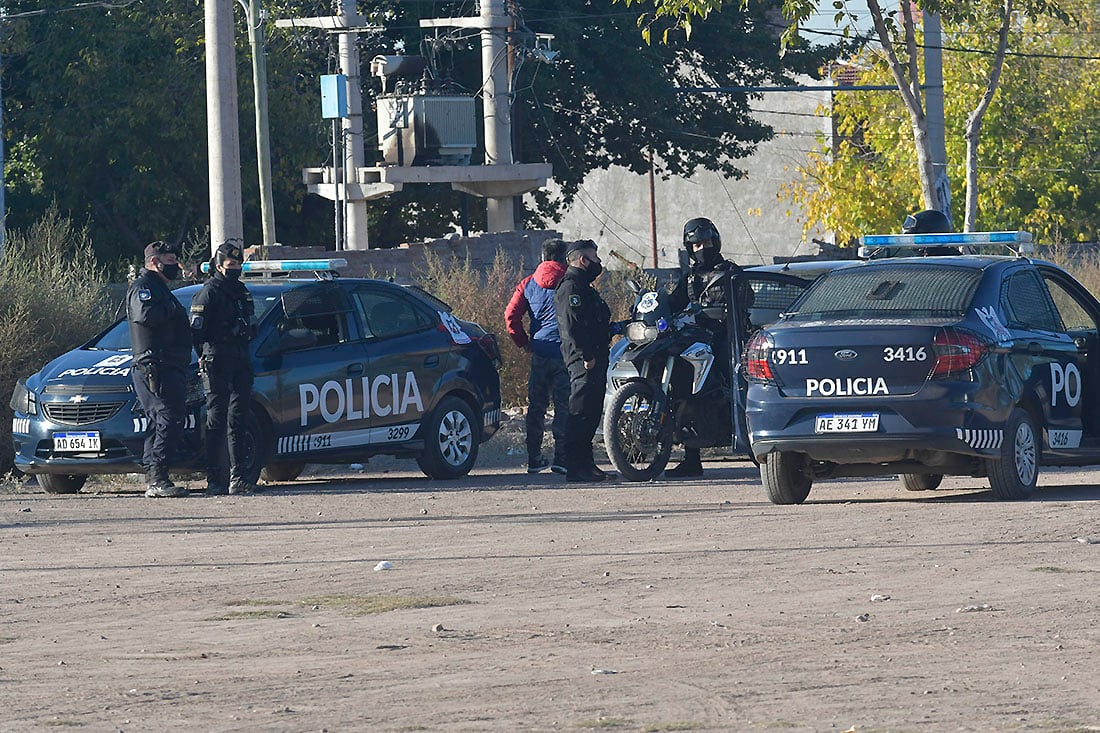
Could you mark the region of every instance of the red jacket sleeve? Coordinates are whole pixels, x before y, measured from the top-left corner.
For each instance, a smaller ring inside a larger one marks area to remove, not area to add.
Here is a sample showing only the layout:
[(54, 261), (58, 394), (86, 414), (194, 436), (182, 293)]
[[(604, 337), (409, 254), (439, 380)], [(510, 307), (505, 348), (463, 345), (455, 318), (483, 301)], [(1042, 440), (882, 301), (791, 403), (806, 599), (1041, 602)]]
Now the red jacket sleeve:
[(528, 276), (518, 284), (505, 310), (504, 315), (505, 324), (509, 335), (518, 348), (524, 348), (529, 344), (529, 338), (523, 323), (523, 317), (528, 309), (528, 302), (525, 295), (525, 288), (532, 276)]

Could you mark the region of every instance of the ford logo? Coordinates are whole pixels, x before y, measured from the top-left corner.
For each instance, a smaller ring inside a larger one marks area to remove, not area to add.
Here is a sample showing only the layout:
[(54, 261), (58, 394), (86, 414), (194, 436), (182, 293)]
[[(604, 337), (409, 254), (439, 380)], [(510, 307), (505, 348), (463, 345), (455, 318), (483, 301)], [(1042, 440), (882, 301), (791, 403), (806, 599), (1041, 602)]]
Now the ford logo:
[(849, 349), (842, 349), (835, 352), (834, 355), (837, 359), (844, 361), (852, 360), (858, 356), (858, 353), (856, 351)]

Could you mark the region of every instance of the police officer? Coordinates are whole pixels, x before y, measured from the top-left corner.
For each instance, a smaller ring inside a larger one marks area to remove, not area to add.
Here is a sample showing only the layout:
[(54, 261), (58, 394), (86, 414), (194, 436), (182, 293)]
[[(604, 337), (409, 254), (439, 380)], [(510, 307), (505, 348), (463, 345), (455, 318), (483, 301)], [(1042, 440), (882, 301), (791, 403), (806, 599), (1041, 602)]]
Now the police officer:
[(147, 498), (171, 498), (188, 496), (187, 490), (172, 483), (169, 473), (175, 450), (181, 439), (186, 410), (186, 371), (191, 359), (191, 341), (186, 311), (168, 288), (168, 283), (179, 277), (178, 249), (163, 242), (153, 242), (144, 249), (145, 265), (128, 290), (126, 303), (133, 357), (132, 377), (138, 401), (151, 423), (152, 431), (145, 439), (143, 461), (148, 477)]
[[(903, 223), (902, 233), (907, 234), (924, 234), (947, 233), (953, 232), (953, 227), (947, 215), (940, 211), (928, 209), (907, 215)], [(916, 251), (923, 256), (945, 256), (961, 254), (961, 249), (956, 246), (935, 245), (921, 248)]]
[(568, 482), (590, 482), (606, 480), (609, 476), (597, 467), (593, 458), (593, 439), (601, 417), (608, 365), (611, 330), (609, 307), (592, 284), (603, 270), (595, 241), (580, 240), (569, 243), (566, 254), (567, 270), (555, 292), (554, 303), (561, 340), (561, 350), (570, 378), (569, 412), (565, 430), (565, 454)]
[[(670, 295), (670, 304), (675, 312), (687, 307), (689, 301), (705, 306), (725, 305), (725, 281), (712, 282), (716, 273), (740, 273), (741, 267), (721, 256), (721, 236), (713, 222), (706, 218), (693, 218), (686, 223), (683, 230), (683, 244), (690, 266), (683, 274)], [(685, 478), (703, 476), (700, 449), (685, 446), (683, 460), (678, 466), (665, 470), (665, 476), (673, 478)], [(716, 324), (715, 352), (729, 354), (725, 328), (717, 328), (720, 324)]]
[(190, 327), (195, 350), (200, 356), (200, 370), (207, 394), (205, 439), (207, 452), (207, 494), (250, 494), (255, 488), (244, 474), (245, 448), (243, 444), (246, 417), (253, 381), (249, 347), (253, 334), (254, 303), (241, 279), (243, 252), (239, 244), (228, 242), (219, 246), (211, 263), (211, 276), (193, 299), (190, 310)]

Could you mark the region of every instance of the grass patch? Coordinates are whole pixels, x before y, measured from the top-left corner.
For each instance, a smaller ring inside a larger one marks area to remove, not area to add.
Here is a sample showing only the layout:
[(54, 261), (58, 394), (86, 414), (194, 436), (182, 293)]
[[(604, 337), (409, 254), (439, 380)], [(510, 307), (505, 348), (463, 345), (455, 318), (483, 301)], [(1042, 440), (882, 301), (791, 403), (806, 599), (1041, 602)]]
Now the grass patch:
[(601, 717), (593, 720), (582, 721), (576, 724), (578, 728), (589, 729), (598, 729), (621, 728), (630, 725), (629, 721), (623, 719), (607, 717)]
[(675, 731), (689, 731), (704, 728), (704, 725), (693, 721), (681, 721), (679, 722), (671, 722), (646, 725), (643, 729), (644, 733), (661, 733)]
[(1031, 569), (1032, 572), (1055, 573), (1077, 573), (1083, 571), (1077, 570), (1073, 570), (1052, 566), (1039, 566)]
[(253, 607), (258, 607), (281, 606), (290, 605), (294, 602), (290, 601), (269, 599), (247, 599), (245, 600), (232, 601), (226, 604), (230, 606)]
[(292, 615), (285, 611), (273, 609), (263, 609), (261, 610), (233, 611), (214, 617), (208, 620), (217, 621), (257, 619), (279, 619), (288, 618)]
[(335, 595), (302, 599), (299, 604), (313, 606), (345, 612), (355, 616), (375, 614), (398, 610), (451, 606), (468, 604), (468, 601), (456, 597), (416, 596), (346, 596)]
[(85, 724), (75, 720), (57, 719), (53, 719), (44, 722), (44, 725), (51, 727), (81, 727)]

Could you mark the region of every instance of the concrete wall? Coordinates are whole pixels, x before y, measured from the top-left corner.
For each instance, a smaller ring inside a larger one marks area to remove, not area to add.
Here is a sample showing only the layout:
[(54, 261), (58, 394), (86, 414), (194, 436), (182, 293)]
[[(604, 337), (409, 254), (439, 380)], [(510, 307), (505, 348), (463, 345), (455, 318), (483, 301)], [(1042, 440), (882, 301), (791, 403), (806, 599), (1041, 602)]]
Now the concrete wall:
[[(690, 179), (655, 180), (659, 267), (675, 266), (684, 223), (691, 218), (704, 215), (714, 221), (722, 234), (724, 254), (744, 266), (772, 262), (773, 258), (814, 254), (818, 246), (803, 240), (801, 223), (788, 202), (777, 199), (780, 186), (796, 179), (796, 168), (815, 146), (818, 132), (829, 136), (829, 118), (815, 115), (815, 109), (830, 102), (830, 92), (768, 92), (752, 103), (759, 119), (775, 128), (774, 140), (760, 145), (754, 155), (738, 162), (748, 176), (740, 180), (725, 179), (714, 172), (700, 171)], [(652, 266), (650, 234), (648, 178), (620, 168), (590, 173), (575, 204), (556, 224), (566, 239), (591, 238), (638, 264)], [(825, 231), (814, 231), (807, 238), (827, 239)]]

